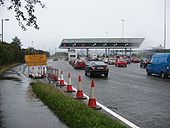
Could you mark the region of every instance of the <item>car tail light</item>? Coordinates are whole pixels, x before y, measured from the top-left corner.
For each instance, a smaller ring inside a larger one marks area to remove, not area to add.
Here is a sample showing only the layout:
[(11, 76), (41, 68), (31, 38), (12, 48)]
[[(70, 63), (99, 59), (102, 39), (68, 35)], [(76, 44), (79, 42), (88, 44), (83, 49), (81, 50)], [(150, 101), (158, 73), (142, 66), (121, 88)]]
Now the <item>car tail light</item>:
[(106, 70), (108, 70), (108, 66), (106, 66)]
[(91, 70), (95, 70), (95, 66), (90, 67), (93, 69)]

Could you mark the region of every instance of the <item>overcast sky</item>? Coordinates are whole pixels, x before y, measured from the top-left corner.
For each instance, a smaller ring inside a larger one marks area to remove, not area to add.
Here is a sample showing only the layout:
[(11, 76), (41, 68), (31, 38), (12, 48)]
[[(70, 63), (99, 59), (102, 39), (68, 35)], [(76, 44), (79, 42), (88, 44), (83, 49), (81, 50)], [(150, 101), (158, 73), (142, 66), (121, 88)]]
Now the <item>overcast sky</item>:
[[(164, 5), (164, 0), (47, 0), (40, 0), (45, 3), (47, 8), (45, 9), (36, 8), (36, 15), (38, 19), (38, 23), (40, 27), (40, 30), (36, 30), (33, 28), (28, 27), (26, 31), (22, 31), (17, 22), (12, 11), (7, 11), (7, 9), (0, 7), (0, 18), (7, 18), (11, 19), (7, 22), (4, 22), (4, 40), (7, 42), (11, 42), (13, 37), (17, 36), (22, 42), (24, 48), (32, 46), (32, 41), (34, 42), (33, 45), (35, 48), (42, 49), (44, 44), (45, 50), (49, 50), (54, 51), (55, 47), (58, 48), (63, 38), (96, 38), (108, 37), (112, 38), (117, 37), (122, 37), (122, 18), (124, 21), (124, 37), (131, 38), (146, 38), (140, 48), (145, 48), (153, 46), (163, 45), (163, 35)], [(170, 48), (170, 1), (167, 0), (167, 41), (166, 48)], [(0, 29), (1, 31), (1, 24)]]

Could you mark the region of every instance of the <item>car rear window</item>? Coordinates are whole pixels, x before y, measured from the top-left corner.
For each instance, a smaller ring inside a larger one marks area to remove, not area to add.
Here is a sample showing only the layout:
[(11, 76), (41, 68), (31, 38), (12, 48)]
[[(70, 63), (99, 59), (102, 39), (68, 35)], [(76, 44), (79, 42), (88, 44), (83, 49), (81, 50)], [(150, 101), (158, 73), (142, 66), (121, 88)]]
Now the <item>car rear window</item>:
[(98, 65), (106, 65), (104, 62), (100, 61), (96, 61), (95, 64)]

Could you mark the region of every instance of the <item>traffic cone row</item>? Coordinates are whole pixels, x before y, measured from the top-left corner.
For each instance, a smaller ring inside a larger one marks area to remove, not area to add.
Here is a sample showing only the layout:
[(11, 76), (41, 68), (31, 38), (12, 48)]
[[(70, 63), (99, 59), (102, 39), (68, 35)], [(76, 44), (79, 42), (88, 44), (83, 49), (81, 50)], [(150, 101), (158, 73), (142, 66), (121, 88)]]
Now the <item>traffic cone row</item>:
[[(92, 80), (91, 85), (91, 90), (89, 99), (88, 104), (89, 107), (95, 109), (101, 109), (101, 107), (98, 107), (96, 103), (96, 99), (95, 88), (94, 80)], [(77, 90), (76, 94), (74, 98), (77, 99), (87, 99), (87, 97), (85, 97), (82, 89), (82, 79), (80, 75), (78, 77), (78, 81)], [(75, 92), (75, 90), (73, 90), (71, 79), (71, 76), (69, 72), (68, 74), (68, 84), (66, 89), (65, 92)], [(63, 75), (63, 71), (61, 69), (60, 75), (60, 79), (58, 79), (60, 87), (61, 86), (65, 86), (65, 83)], [(56, 73), (55, 74), (57, 77)]]

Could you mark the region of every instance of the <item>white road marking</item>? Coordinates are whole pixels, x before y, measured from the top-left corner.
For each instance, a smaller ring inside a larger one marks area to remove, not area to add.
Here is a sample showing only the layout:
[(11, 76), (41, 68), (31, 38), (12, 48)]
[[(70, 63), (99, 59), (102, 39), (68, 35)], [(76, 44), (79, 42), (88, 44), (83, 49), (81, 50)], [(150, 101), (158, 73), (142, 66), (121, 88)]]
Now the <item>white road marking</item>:
[[(118, 119), (126, 124), (132, 128), (140, 128), (140, 127), (129, 121), (123, 117), (118, 114), (114, 112), (110, 109), (98, 102), (96, 102), (98, 106), (103, 107), (101, 108), (110, 114)], [(89, 95), (88, 97), (86, 94), (83, 95), (87, 97), (87, 99), (89, 99)], [(73, 90), (77, 91), (77, 89), (73, 87)], [(64, 84), (68, 85), (65, 81)]]

